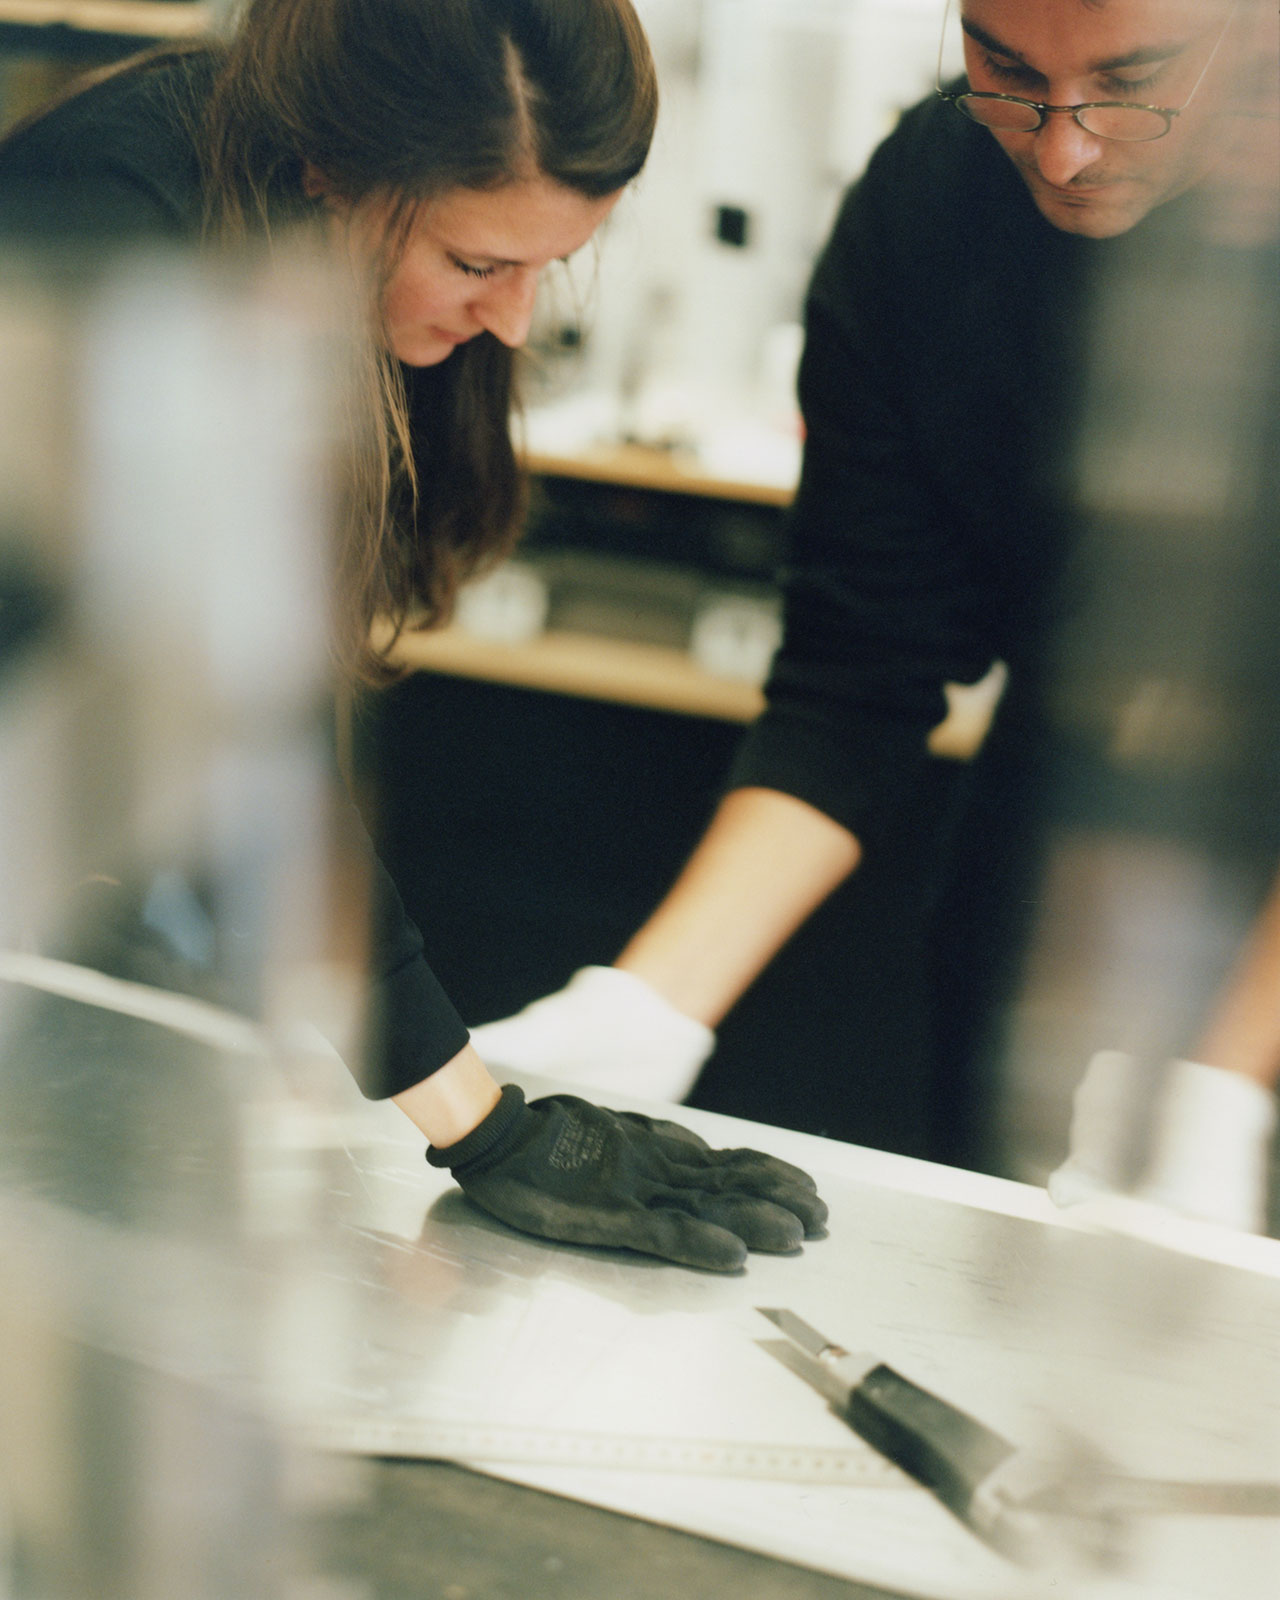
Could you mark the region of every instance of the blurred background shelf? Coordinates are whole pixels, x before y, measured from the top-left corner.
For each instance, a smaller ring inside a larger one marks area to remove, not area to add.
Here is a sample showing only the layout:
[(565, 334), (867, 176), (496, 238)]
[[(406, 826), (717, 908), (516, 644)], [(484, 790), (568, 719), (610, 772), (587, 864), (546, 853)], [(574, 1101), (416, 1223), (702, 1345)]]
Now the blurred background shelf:
[(794, 496), (792, 488), (764, 483), (729, 480), (706, 472), (695, 462), (678, 454), (641, 445), (621, 443), (587, 447), (568, 455), (535, 450), (526, 451), (524, 461), (530, 472), (540, 475), (610, 483), (620, 486), (663, 491), (767, 506), (786, 507)]
[(397, 644), (392, 659), (415, 669), (604, 701), (743, 723), (751, 721), (763, 707), (763, 695), (756, 685), (719, 678), (699, 668), (685, 650), (557, 630), (550, 631), (522, 644), (503, 644), (477, 638), (458, 628), (408, 633)]
[[(694, 469), (665, 451), (623, 444), (560, 454), (526, 454), (532, 489), (526, 528), (514, 561), (465, 591), (451, 627), (406, 633), (397, 643), (393, 658), (406, 668), (743, 725), (763, 708), (761, 688), (771, 650), (768, 631), (779, 602), (774, 581), (788, 491), (728, 481)], [(746, 660), (706, 654), (706, 623), (727, 616), (731, 635), (737, 618)], [(503, 593), (503, 577), (516, 591)]]
[(112, 64), (156, 44), (196, 37), (208, 31), (221, 14), (219, 6), (199, 0), (0, 0), (0, 135), (58, 93), (79, 73)]
[(63, 29), (97, 35), (122, 35), (141, 40), (189, 37), (202, 32), (210, 26), (214, 13), (211, 7), (196, 0), (0, 0), (0, 24), (35, 29)]

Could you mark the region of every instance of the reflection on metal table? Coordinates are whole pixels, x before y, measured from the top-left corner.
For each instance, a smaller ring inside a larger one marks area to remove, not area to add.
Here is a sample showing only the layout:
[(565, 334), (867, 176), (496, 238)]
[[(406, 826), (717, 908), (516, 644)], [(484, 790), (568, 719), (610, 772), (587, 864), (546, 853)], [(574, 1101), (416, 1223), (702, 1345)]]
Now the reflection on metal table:
[[(364, 1102), (331, 1052), (297, 1039), (281, 1059), (200, 1009), (166, 1026), (50, 994), (56, 969), (14, 957), (0, 963), (6, 1073), (0, 1128), (7, 1288), (45, 1284), (54, 1260), (71, 1275), (79, 1336), (250, 1397), (292, 1448), (469, 1462), (487, 1473), (861, 1583), (947, 1600), (1065, 1593), (1085, 1597), (1269, 1597), (1280, 1562), (1280, 1517), (1210, 1514), (1185, 1503), (1122, 1522), (1104, 1563), (1069, 1538), (1032, 1570), (1003, 1559), (862, 1440), (773, 1354), (757, 1305), (789, 1306), (809, 1323), (875, 1356), (1019, 1445), (1060, 1452), (1082, 1441), (1114, 1471), (1223, 1489), (1198, 1505), (1231, 1512), (1229, 1486), (1280, 1480), (1280, 1244), (1187, 1227), (1161, 1238), (1159, 1220), (1134, 1210), (1117, 1233), (1082, 1225), (1024, 1186), (684, 1109), (675, 1113), (714, 1144), (755, 1144), (813, 1171), (831, 1207), (830, 1235), (791, 1258), (755, 1256), (739, 1277), (706, 1276), (633, 1255), (556, 1247), (515, 1233), (478, 1212), (423, 1157), (421, 1138), (391, 1105)], [(155, 1270), (184, 1248), (217, 1256), (209, 1271)]]

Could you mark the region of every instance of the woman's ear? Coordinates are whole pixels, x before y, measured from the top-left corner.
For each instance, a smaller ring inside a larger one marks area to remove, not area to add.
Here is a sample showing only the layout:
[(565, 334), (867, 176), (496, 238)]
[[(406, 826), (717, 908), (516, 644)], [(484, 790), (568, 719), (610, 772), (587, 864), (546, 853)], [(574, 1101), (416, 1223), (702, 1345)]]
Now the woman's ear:
[(302, 187), (307, 198), (312, 199), (322, 198), (331, 202), (335, 197), (334, 186), (324, 172), (312, 162), (304, 160), (302, 175)]
[(350, 220), (353, 208), (350, 200), (342, 194), (324, 171), (312, 162), (304, 160), (302, 172), (302, 186), (305, 196), (312, 200), (319, 200), (329, 215), (345, 222)]

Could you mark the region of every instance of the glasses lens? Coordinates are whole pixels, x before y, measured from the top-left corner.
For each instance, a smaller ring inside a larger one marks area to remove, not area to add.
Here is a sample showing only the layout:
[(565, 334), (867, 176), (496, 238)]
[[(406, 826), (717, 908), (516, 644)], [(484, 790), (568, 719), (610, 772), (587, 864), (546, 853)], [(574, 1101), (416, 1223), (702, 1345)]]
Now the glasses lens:
[(1118, 141), (1141, 142), (1161, 138), (1168, 130), (1170, 123), (1166, 115), (1159, 111), (1137, 106), (1123, 105), (1103, 105), (1083, 108), (1076, 113), (1077, 122), (1087, 131), (1101, 137)]
[(956, 99), (955, 104), (970, 119), (988, 128), (998, 131), (1031, 131), (1038, 127), (1041, 119), (1039, 111), (1032, 106), (1015, 100), (974, 94), (963, 94)]

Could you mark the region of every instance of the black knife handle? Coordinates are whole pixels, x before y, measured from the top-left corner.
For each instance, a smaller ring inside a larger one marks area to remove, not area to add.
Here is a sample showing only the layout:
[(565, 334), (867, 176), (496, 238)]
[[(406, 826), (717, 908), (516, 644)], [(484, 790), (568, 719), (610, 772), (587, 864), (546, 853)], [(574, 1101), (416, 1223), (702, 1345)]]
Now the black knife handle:
[(966, 1412), (911, 1382), (884, 1364), (874, 1367), (851, 1393), (846, 1414), (851, 1425), (868, 1442), (931, 1491), (958, 1516), (966, 1518), (975, 1492), (991, 1473), (1014, 1453), (1014, 1446)]

